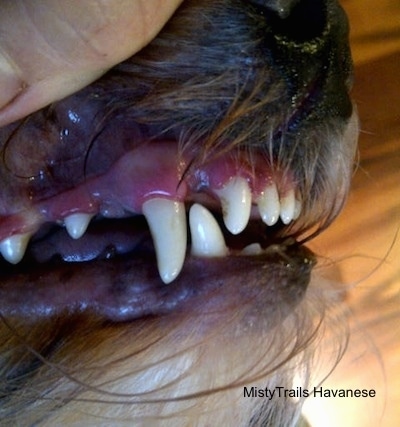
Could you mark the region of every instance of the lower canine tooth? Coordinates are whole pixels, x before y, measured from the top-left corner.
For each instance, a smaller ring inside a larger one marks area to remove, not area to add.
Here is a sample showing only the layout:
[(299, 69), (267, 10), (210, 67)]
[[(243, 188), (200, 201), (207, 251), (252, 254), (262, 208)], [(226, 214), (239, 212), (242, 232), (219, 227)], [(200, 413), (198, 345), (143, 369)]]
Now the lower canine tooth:
[(254, 243), (252, 244), (251, 244), (242, 249), (241, 254), (244, 255), (260, 255), (263, 251), (260, 244), (258, 243)]
[(224, 238), (220, 228), (217, 222), (211, 213), (204, 207), (198, 204), (194, 204), (189, 211), (189, 222), (192, 240), (191, 249), (193, 255), (209, 257), (220, 257), (228, 254), (228, 250), (225, 244)]
[(187, 229), (185, 208), (183, 203), (166, 199), (159, 198), (155, 198), (147, 201), (143, 204), (142, 209), (144, 215), (148, 223), (153, 240), (155, 248), (159, 273), (163, 282), (167, 284), (173, 281), (179, 274), (182, 268), (185, 258), (187, 242)]
[(284, 224), (288, 224), (294, 219), (295, 215), (295, 207), (296, 207), (294, 191), (292, 188), (285, 196), (281, 198), (280, 202), (281, 206), (281, 210), (280, 215), (281, 219)]
[(4, 258), (4, 259), (13, 264), (16, 264), (20, 262), (24, 255), (31, 235), (29, 232), (25, 234), (17, 234), (9, 237), (5, 239), (0, 242), (0, 252)]
[(257, 201), (259, 212), (263, 222), (270, 226), (274, 225), (278, 221), (280, 213), (281, 208), (280, 204), (278, 191), (275, 183), (274, 183), (267, 186), (260, 195)]
[(227, 229), (233, 234), (238, 234), (244, 230), (248, 223), (250, 216), (252, 197), (248, 183), (243, 177), (235, 177), (228, 182), (223, 188), (215, 191), (221, 201), (224, 221)]
[(64, 219), (64, 224), (67, 231), (71, 238), (75, 239), (79, 239), (85, 232), (93, 216), (94, 215), (83, 213), (75, 213), (77, 214), (72, 214), (68, 216)]

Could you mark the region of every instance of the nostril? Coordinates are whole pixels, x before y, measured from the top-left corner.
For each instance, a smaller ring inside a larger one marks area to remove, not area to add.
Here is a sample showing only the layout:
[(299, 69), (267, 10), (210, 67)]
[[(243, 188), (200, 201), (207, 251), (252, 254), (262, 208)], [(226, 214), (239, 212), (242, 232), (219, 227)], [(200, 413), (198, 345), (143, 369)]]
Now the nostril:
[(281, 20), (280, 27), (276, 29), (280, 31), (290, 39), (299, 42), (305, 42), (321, 36), (326, 28), (327, 22), (327, 8), (326, 1), (322, 0), (318, 1), (312, 0), (300, 0), (292, 10), (289, 16), (285, 19)]
[(264, 16), (274, 34), (280, 36), (289, 41), (297, 43), (304, 43), (322, 36), (327, 26), (327, 21), (328, 9), (326, 0), (265, 0), (254, 0), (253, 2)]

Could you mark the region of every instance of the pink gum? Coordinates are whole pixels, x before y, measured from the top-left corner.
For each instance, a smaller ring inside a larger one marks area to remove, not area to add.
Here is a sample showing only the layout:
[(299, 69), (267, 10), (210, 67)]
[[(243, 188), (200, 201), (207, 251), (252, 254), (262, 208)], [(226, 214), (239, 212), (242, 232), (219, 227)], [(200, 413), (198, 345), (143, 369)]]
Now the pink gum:
[(29, 211), (19, 214), (0, 218), (0, 240), (17, 233), (35, 232), (41, 223), (59, 221), (71, 214), (81, 212), (95, 215), (101, 211), (102, 206), (117, 206), (116, 211), (126, 211), (141, 214), (143, 204), (146, 200), (157, 197), (172, 199), (183, 202), (187, 199), (194, 199), (199, 192), (214, 196), (214, 190), (219, 189), (234, 177), (240, 176), (246, 179), (253, 194), (253, 201), (269, 185), (275, 182), (278, 186), (279, 193), (283, 194), (293, 187), (293, 178), (271, 168), (270, 163), (261, 155), (252, 155), (250, 160), (246, 152), (240, 152), (225, 154), (190, 171), (185, 175), (186, 170), (190, 164), (193, 156), (187, 154), (179, 155), (176, 144), (166, 141), (142, 145), (124, 155), (103, 175), (89, 179), (77, 187), (43, 201), (33, 206)]

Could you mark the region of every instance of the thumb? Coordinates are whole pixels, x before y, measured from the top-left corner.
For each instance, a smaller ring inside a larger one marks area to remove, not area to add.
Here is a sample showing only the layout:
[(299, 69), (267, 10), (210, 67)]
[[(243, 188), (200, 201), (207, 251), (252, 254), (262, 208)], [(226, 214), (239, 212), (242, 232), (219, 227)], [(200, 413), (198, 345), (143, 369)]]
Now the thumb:
[(0, 126), (19, 119), (86, 86), (104, 73), (113, 66), (131, 56), (152, 40), (171, 16), (182, 0), (75, 0), (43, 0), (39, 2), (33, 2), (29, 0), (16, 0), (1, 3), (0, 28)]

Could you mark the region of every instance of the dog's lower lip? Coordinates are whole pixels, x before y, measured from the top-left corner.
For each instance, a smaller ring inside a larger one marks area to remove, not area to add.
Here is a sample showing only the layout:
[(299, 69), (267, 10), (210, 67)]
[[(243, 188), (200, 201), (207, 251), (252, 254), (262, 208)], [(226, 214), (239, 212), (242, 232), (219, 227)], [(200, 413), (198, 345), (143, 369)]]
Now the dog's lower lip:
[(313, 255), (307, 248), (293, 244), (289, 245), (281, 244), (272, 245), (259, 256), (246, 256), (242, 255), (207, 259), (188, 255), (181, 273), (173, 283), (166, 285), (159, 278), (151, 245), (144, 243), (139, 252), (119, 256), (112, 260), (103, 259), (82, 263), (68, 263), (50, 262), (29, 271), (22, 268), (14, 268), (13, 274), (9, 274), (3, 269), (1, 273), (0, 302), (0, 311), (2, 315), (21, 316), (33, 318), (54, 315), (64, 312), (90, 312), (101, 317), (119, 321), (123, 321), (148, 315), (164, 314), (194, 307), (198, 298), (215, 298), (223, 304), (228, 302), (222, 302), (227, 292), (228, 299), (253, 298), (253, 294), (260, 284), (268, 285), (270, 281), (275, 283), (276, 277), (280, 277), (281, 287), (292, 286), (295, 282), (298, 289), (293, 292), (303, 293), (308, 283), (311, 270), (315, 262)]

